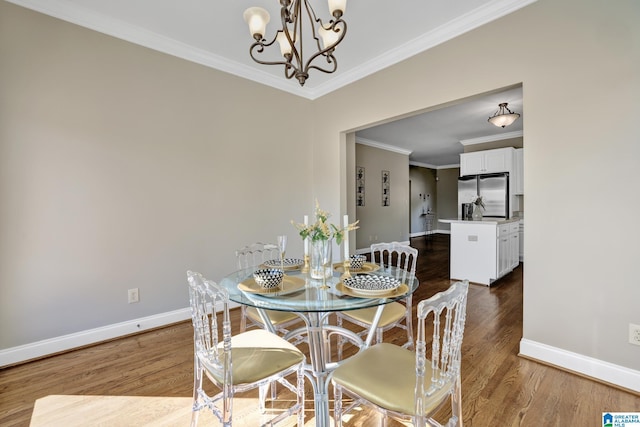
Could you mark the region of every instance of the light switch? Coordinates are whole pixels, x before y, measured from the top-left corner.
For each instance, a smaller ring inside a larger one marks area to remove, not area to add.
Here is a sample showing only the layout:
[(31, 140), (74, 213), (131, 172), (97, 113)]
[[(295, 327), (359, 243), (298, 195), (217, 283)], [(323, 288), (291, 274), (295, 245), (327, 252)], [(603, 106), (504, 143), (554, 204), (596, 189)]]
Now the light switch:
[(475, 242), (479, 241), (478, 240), (478, 236), (476, 235), (468, 235), (468, 241)]

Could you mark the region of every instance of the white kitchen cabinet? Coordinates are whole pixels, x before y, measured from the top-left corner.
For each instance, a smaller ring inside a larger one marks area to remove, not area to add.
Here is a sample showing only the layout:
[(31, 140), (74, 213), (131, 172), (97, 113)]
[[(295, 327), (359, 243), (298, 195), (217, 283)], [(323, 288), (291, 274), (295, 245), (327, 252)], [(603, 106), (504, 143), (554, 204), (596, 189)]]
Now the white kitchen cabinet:
[(524, 177), (523, 164), (523, 157), (524, 151), (521, 147), (520, 149), (515, 149), (514, 162), (514, 189), (513, 194), (518, 195), (524, 195), (524, 182), (523, 175)]
[(480, 221), (440, 220), (451, 224), (451, 238), (450, 275), (451, 279), (462, 280), (466, 279), (472, 282), (487, 285), (512, 271), (519, 263), (519, 221), (511, 221), (507, 222), (486, 220)]
[(518, 266), (519, 262), (519, 221), (498, 225), (498, 252), (497, 277), (501, 277), (508, 273)]
[(468, 153), (464, 153), (460, 155), (460, 176), (502, 172), (506, 172), (513, 173), (514, 153), (515, 149), (511, 147), (495, 149)]
[(483, 221), (456, 221), (451, 223), (450, 252), (450, 279), (464, 280), (485, 285), (489, 285), (496, 276), (497, 255), (498, 251), (496, 235), (496, 223), (491, 224)]
[(509, 250), (509, 254), (510, 270), (515, 269), (519, 264), (519, 256), (520, 250), (519, 239), (520, 235), (519, 230), (519, 221), (509, 223), (509, 239), (510, 245)]
[(510, 271), (511, 260), (510, 253), (510, 237), (508, 231), (506, 231), (507, 227), (506, 226), (504, 231), (498, 231), (498, 243), (497, 247), (498, 252), (497, 261), (497, 272), (495, 277), (500, 277), (506, 274)]
[(519, 260), (522, 262), (524, 259), (524, 243), (523, 245), (524, 239), (524, 224), (522, 220), (520, 221), (519, 230)]

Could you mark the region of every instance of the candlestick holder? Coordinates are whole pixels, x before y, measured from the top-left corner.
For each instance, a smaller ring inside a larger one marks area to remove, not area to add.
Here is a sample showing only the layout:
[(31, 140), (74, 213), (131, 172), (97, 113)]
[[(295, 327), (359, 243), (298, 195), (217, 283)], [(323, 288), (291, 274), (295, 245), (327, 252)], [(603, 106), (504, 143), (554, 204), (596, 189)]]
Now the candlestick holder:
[(304, 255), (304, 264), (301, 270), (302, 273), (309, 273), (310, 269), (310, 257), (307, 253), (307, 255)]
[(343, 269), (344, 271), (342, 275), (341, 276), (341, 280), (352, 277), (351, 276), (350, 271), (350, 260), (347, 258), (343, 263)]

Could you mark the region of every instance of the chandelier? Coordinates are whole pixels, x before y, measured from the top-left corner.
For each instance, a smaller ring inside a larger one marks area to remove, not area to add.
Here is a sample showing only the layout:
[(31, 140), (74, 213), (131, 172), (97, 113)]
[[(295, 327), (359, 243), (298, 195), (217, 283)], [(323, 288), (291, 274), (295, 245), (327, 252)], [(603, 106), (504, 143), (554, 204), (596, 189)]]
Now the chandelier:
[[(266, 26), (270, 19), (269, 13), (261, 7), (252, 7), (245, 10), (243, 16), (249, 27), (250, 32), (255, 41), (250, 47), (250, 57), (258, 63), (266, 65), (283, 65), (287, 80), (295, 77), (302, 87), (309, 76), (309, 70), (314, 69), (327, 73), (334, 73), (337, 68), (337, 61), (333, 54), (336, 46), (342, 41), (346, 33), (347, 26), (342, 17), (346, 7), (346, 0), (328, 0), (329, 10), (333, 18), (326, 23), (317, 17), (308, 0), (280, 0), (282, 27), (268, 43), (265, 37)], [(276, 41), (279, 43), (281, 56), (285, 59), (275, 60), (262, 60), (257, 57), (264, 53), (266, 48), (272, 46)], [(306, 47), (315, 51), (306, 60), (303, 51), (303, 37), (307, 42)]]
[(494, 115), (489, 118), (488, 121), (496, 126), (503, 128), (512, 124), (516, 120), (520, 117), (520, 114), (512, 112), (511, 110), (507, 108), (508, 103), (500, 103), (499, 108)]

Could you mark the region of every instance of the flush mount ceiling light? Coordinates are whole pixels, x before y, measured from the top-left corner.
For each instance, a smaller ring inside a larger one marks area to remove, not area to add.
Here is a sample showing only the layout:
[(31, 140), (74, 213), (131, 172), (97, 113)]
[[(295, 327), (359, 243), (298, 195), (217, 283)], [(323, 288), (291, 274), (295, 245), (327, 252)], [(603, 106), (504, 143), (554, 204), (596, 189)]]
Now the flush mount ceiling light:
[(493, 116), (488, 119), (488, 121), (496, 126), (503, 128), (512, 124), (516, 120), (520, 117), (520, 114), (513, 112), (507, 108), (508, 103), (500, 103), (499, 108)]
[[(266, 65), (283, 65), (286, 78), (290, 79), (294, 76), (302, 87), (309, 76), (309, 70), (314, 69), (327, 73), (334, 73), (337, 68), (337, 61), (333, 55), (335, 48), (343, 39), (346, 33), (347, 26), (342, 17), (346, 7), (346, 0), (328, 0), (329, 12), (334, 18), (325, 23), (317, 17), (308, 0), (280, 0), (282, 27), (269, 42), (264, 38), (267, 24), (270, 19), (269, 13), (261, 7), (252, 7), (245, 10), (244, 18), (255, 41), (250, 47), (250, 57), (258, 63)], [(280, 44), (280, 52), (284, 59), (276, 60), (260, 60), (257, 56), (265, 53), (265, 48), (272, 46), (276, 41)], [(307, 48), (315, 50), (309, 58), (305, 60), (303, 53), (303, 38), (307, 41)]]

